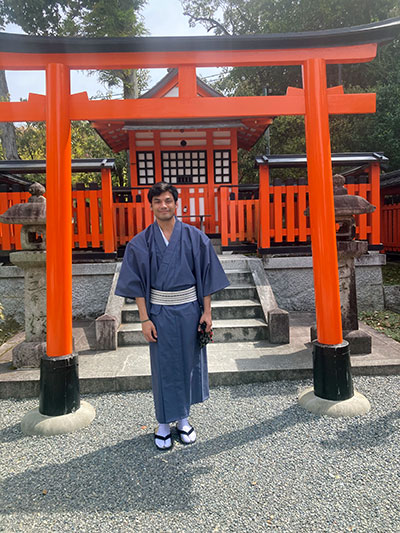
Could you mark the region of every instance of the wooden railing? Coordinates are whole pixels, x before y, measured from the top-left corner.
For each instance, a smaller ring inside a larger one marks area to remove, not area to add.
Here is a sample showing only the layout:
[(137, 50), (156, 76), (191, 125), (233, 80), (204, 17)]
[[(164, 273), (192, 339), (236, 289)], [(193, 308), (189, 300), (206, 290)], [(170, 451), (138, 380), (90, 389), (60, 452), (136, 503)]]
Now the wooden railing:
[[(219, 209), (221, 221), (221, 243), (223, 247), (245, 241), (258, 243), (258, 248), (267, 249), (274, 245), (297, 244), (309, 244), (311, 235), (310, 220), (304, 213), (308, 205), (308, 186), (304, 180), (295, 184), (276, 180), (270, 183), (268, 168), (264, 165), (260, 170), (259, 199), (241, 200), (240, 195), (241, 186), (220, 186), (219, 191)], [(374, 164), (369, 168), (367, 177), (358, 183), (351, 183), (345, 184), (349, 194), (362, 196), (376, 206), (375, 213), (356, 216), (356, 238), (367, 241), (372, 245), (379, 245), (381, 241), (380, 230), (379, 169), (379, 165)]]
[[(21, 249), (20, 233), (22, 225), (18, 225), (4, 224), (0, 223), (0, 250), (17, 250)], [(0, 213), (2, 214), (10, 207), (15, 204), (27, 202), (29, 197), (31, 196), (29, 192), (0, 192)]]
[(381, 215), (382, 237), (382, 242), (385, 252), (400, 252), (400, 193), (398, 189), (386, 189), (382, 192)]
[[(220, 233), (223, 247), (238, 243), (255, 243), (258, 248), (265, 250), (277, 245), (309, 244), (311, 232), (309, 218), (303, 214), (308, 205), (308, 185), (303, 181), (296, 183), (270, 182), (267, 166), (260, 168), (260, 186), (224, 185), (214, 191), (214, 198), (208, 198), (209, 189), (190, 186), (178, 186), (180, 194), (177, 214), (183, 221), (198, 226), (204, 222), (206, 233)], [(73, 235), (73, 247), (80, 249), (101, 249), (109, 254), (124, 245), (153, 221), (153, 215), (147, 200), (148, 187), (112, 190), (110, 173), (106, 169), (102, 175), (102, 189), (90, 184), (89, 189), (82, 186), (72, 191)], [(379, 166), (372, 165), (368, 172), (368, 180), (346, 184), (349, 193), (362, 196), (378, 207), (374, 214), (357, 216), (357, 237), (375, 246), (381, 243), (380, 231)], [(383, 234), (382, 239), (388, 250), (400, 247), (399, 222), (399, 204), (382, 206)], [(20, 250), (20, 226), (0, 224), (0, 250)], [(0, 197), (0, 213), (4, 212), (10, 205), (27, 201), (30, 195), (26, 192), (1, 192)]]
[[(102, 186), (100, 190), (96, 184), (90, 184), (88, 189), (83, 184), (72, 190), (72, 204), (73, 248), (86, 249), (95, 249), (100, 248), (106, 253), (113, 253), (116, 248), (116, 241), (114, 233), (111, 176), (110, 169), (102, 169)], [(21, 225), (0, 224), (0, 250), (12, 251), (21, 249), (20, 235)], [(30, 196), (29, 192), (0, 192), (0, 213), (4, 213), (11, 205), (27, 202)]]

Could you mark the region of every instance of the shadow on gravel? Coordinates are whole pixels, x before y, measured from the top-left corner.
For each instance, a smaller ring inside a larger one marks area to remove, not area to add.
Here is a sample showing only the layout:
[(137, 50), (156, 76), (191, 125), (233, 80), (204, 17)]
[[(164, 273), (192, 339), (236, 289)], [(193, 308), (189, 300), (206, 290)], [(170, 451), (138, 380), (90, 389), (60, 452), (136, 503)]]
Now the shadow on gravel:
[(142, 435), (73, 459), (63, 464), (53, 464), (10, 477), (3, 483), (2, 494), (13, 495), (12, 501), (9, 496), (3, 502), (0, 495), (0, 508), (3, 514), (18, 512), (37, 513), (53, 513), (74, 510), (88, 513), (98, 511), (128, 511), (139, 510), (166, 511), (188, 511), (196, 506), (198, 498), (194, 489), (204, 475), (213, 474), (213, 466), (200, 466), (200, 461), (261, 439), (270, 439), (275, 433), (284, 431), (290, 426), (306, 422), (313, 417), (296, 406), (292, 406), (275, 417), (239, 430), (232, 431), (206, 441), (200, 441), (194, 446), (184, 446), (179, 444), (175, 435), (175, 445), (171, 452), (161, 452), (155, 449), (152, 434)]
[[(270, 382), (266, 381), (262, 383), (258, 382), (254, 382), (254, 387), (248, 387), (247, 384), (243, 386), (228, 386), (230, 390), (230, 395), (232, 399), (272, 396), (298, 396), (299, 384), (298, 380), (294, 381), (285, 381), (284, 387), (280, 386), (276, 386), (276, 381), (271, 380)], [(312, 385), (312, 381), (302, 381), (301, 388), (305, 388)]]
[(322, 440), (321, 445), (326, 448), (337, 449), (363, 449), (377, 447), (385, 443), (390, 436), (396, 433), (400, 432), (400, 410), (392, 412), (373, 421), (368, 421), (363, 419), (356, 421), (344, 431), (338, 432), (334, 439)]
[(7, 427), (1, 430), (0, 431), (0, 442), (4, 443), (16, 441), (27, 437), (21, 432), (21, 430), (20, 423)]

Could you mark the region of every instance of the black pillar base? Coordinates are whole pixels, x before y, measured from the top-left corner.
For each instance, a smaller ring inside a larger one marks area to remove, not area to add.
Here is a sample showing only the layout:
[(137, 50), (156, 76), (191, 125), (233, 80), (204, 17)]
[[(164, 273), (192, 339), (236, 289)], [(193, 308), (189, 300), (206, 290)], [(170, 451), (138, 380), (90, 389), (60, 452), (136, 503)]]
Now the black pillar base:
[(354, 392), (351, 373), (350, 356), (349, 343), (344, 340), (341, 344), (333, 345), (326, 345), (314, 340), (313, 345), (313, 362), (314, 384), (314, 391), (315, 395), (326, 400), (339, 401), (350, 399), (354, 396)]
[(41, 360), (40, 373), (39, 412), (44, 415), (51, 416), (58, 416), (72, 413), (80, 408), (79, 378), (78, 375), (78, 359), (77, 355), (71, 354), (66, 356), (54, 357), (43, 356)]

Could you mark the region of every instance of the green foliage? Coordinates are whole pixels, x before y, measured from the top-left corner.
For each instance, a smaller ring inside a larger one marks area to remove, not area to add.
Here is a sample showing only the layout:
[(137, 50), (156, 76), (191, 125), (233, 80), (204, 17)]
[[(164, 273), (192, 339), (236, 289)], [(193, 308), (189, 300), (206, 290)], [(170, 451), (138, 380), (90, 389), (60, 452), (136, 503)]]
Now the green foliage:
[(386, 265), (382, 266), (382, 273), (383, 281), (384, 285), (400, 285), (400, 262), (388, 262)]
[[(140, 10), (145, 4), (147, 0), (17, 0), (0, 0), (0, 24), (4, 28), (5, 24), (10, 22), (16, 24), (29, 34), (48, 36), (119, 37), (125, 37), (141, 35), (147, 33), (140, 15)], [(143, 91), (147, 87), (148, 75), (146, 71), (141, 70), (138, 75), (132, 71), (108, 71), (99, 75), (100, 81), (110, 87), (120, 86), (125, 97), (138, 97), (138, 87)], [(135, 87), (129, 87), (132, 83)], [(136, 82), (137, 78), (141, 80)]]
[(388, 336), (392, 338), (398, 342), (400, 342), (400, 314), (393, 311), (387, 310), (382, 311), (365, 311), (360, 313), (359, 318), (364, 322), (371, 327)]
[[(246, 0), (180, 0), (191, 27), (199, 23), (217, 35), (231, 35), (311, 31), (359, 25), (386, 19), (400, 14), (399, 0), (325, 0)], [(379, 48), (377, 58), (370, 63), (341, 65), (327, 65), (327, 86), (344, 85), (345, 92), (377, 92), (377, 113), (369, 115), (343, 115), (330, 117), (332, 152), (357, 151), (383, 151), (390, 160), (390, 169), (400, 168), (400, 44), (398, 40)], [(288, 86), (303, 87), (300, 66), (275, 66), (271, 67), (238, 67), (225, 70), (214, 86), (226, 96), (257, 95), (270, 94), (277, 95), (285, 93)], [(304, 120), (299, 117), (278, 117), (270, 128), (271, 138), (271, 153), (305, 153)]]
[[(115, 158), (116, 169), (113, 179), (115, 185), (123, 186), (127, 184), (127, 163), (125, 151), (115, 155), (87, 121), (78, 121), (72, 122), (71, 131), (71, 144), (72, 158), (80, 159), (93, 158)], [(18, 152), (23, 160), (29, 160), (46, 159), (46, 134), (45, 123), (41, 122), (35, 123), (31, 122), (17, 127), (17, 140)], [(100, 184), (101, 178), (99, 173), (74, 173), (72, 176), (72, 183), (88, 183), (94, 181)], [(38, 175), (29, 175), (27, 179), (33, 179), (44, 183), (46, 177)]]
[[(0, 27), (10, 22), (19, 25), (26, 33), (45, 36), (125, 37), (145, 34), (146, 30), (139, 12), (147, 0), (17, 0), (0, 0)], [(111, 151), (91, 128), (88, 123), (81, 122), (72, 125), (72, 149), (73, 157), (112, 157), (116, 159), (118, 184), (123, 185), (127, 180), (127, 156), (123, 153), (115, 155)], [(109, 88), (120, 88), (123, 98), (135, 98), (146, 90), (149, 77), (147, 70), (137, 70), (92, 71), (98, 75), (100, 82), (108, 88), (105, 94), (99, 94), (99, 98), (110, 98)], [(45, 130), (43, 124), (28, 124), (18, 128), (17, 137), (18, 153), (22, 159), (45, 159)], [(73, 180), (86, 182), (95, 176), (86, 175), (73, 175)], [(7, 99), (6, 95), (0, 95), (0, 99)]]

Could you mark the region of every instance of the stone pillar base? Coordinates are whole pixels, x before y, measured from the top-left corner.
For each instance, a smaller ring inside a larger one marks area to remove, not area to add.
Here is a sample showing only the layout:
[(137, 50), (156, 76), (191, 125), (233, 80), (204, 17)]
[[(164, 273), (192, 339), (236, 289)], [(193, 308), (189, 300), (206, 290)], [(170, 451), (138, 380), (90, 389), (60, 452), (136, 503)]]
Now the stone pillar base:
[[(343, 331), (343, 339), (347, 341), (349, 345), (351, 355), (361, 355), (370, 354), (372, 351), (372, 337), (368, 333), (358, 329), (358, 330), (347, 331)], [(317, 332), (316, 325), (310, 326), (310, 337), (311, 341), (316, 340), (317, 336)]]
[(312, 387), (303, 391), (299, 396), (299, 404), (304, 408), (313, 414), (324, 415), (332, 417), (351, 417), (365, 414), (369, 412), (370, 408), (370, 404), (367, 398), (361, 394), (354, 390), (354, 396), (346, 400), (338, 401), (327, 400), (316, 396)]
[(30, 410), (24, 417), (21, 423), (21, 428), (22, 432), (28, 435), (38, 435), (47, 436), (61, 434), (70, 433), (87, 426), (92, 422), (95, 417), (95, 410), (93, 406), (87, 402), (81, 400), (79, 409), (72, 413), (58, 416), (49, 416), (41, 414), (38, 409)]
[(38, 368), (40, 367), (40, 363), (42, 356), (44, 356), (46, 352), (46, 342), (31, 342), (23, 341), (23, 342), (14, 347), (12, 351), (12, 363), (15, 368), (27, 367)]

